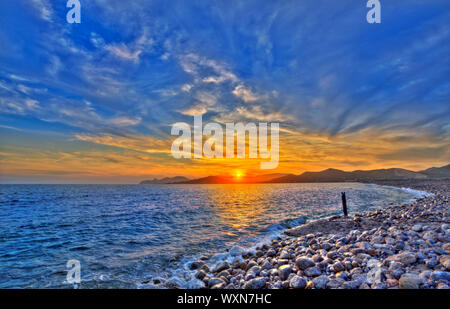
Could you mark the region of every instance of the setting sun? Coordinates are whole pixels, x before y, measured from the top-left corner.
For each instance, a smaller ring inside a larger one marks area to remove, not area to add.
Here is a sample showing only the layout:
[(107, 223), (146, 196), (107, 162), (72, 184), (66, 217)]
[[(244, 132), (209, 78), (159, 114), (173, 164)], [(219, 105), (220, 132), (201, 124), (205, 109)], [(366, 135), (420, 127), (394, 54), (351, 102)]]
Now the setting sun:
[(241, 178), (245, 175), (244, 174), (241, 170), (238, 170), (234, 172), (234, 176), (237, 178)]

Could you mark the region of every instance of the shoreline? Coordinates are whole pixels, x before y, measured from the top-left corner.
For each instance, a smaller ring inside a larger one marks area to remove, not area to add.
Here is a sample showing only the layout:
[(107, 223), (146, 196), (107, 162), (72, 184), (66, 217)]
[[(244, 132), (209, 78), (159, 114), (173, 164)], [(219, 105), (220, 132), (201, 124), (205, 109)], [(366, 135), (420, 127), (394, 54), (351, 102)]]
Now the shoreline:
[(418, 198), (413, 202), (397, 206), (389, 205), (375, 211), (352, 213), (347, 217), (340, 215), (317, 220), (292, 228), (284, 230), (284, 235), (263, 246), (256, 248), (256, 252), (247, 252), (231, 263), (226, 261), (218, 263), (212, 270), (201, 260), (191, 263), (191, 269), (196, 271), (195, 277), (203, 282), (206, 288), (223, 289), (248, 288), (252, 289), (309, 288), (449, 288), (450, 282), (450, 224), (449, 215), (450, 180), (428, 181), (415, 181), (391, 181), (373, 182), (373, 184), (417, 190), (434, 194), (426, 197)]

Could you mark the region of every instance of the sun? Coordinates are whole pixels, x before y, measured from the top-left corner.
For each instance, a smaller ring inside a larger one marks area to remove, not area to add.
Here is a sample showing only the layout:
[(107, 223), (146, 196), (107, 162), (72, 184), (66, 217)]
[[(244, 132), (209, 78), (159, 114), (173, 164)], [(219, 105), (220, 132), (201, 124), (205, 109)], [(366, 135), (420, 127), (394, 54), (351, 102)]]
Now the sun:
[(238, 179), (242, 178), (244, 175), (244, 173), (240, 170), (238, 170), (234, 172), (234, 176)]

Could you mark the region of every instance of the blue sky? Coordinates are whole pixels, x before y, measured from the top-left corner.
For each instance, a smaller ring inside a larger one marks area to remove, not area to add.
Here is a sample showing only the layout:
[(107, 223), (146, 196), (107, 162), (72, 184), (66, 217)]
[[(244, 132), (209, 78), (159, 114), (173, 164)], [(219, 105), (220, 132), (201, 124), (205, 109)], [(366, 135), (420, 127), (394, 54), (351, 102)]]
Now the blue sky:
[[(192, 115), (202, 113), (205, 121), (232, 121), (279, 122), (282, 130), (280, 172), (297, 172), (326, 168), (359, 169), (396, 166), (415, 169), (449, 163), (450, 152), (450, 1), (382, 1), (382, 24), (367, 24), (366, 19), (366, 1), (119, 1), (110, 0), (81, 1), (81, 24), (67, 24), (65, 1), (6, 1), (0, 2), (0, 171), (3, 182), (103, 182), (114, 176), (122, 182), (132, 182), (143, 177), (183, 174), (197, 176), (207, 174), (216, 167), (213, 162), (173, 160), (170, 156), (170, 127), (176, 121), (192, 122)], [(233, 162), (225, 168), (236, 168)]]

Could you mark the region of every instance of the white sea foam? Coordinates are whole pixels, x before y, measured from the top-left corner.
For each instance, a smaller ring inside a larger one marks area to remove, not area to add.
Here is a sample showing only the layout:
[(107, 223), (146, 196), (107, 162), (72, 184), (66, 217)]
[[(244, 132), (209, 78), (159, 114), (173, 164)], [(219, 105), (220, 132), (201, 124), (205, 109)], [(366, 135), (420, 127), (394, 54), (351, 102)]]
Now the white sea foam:
[(424, 191), (412, 189), (410, 188), (402, 187), (400, 189), (406, 192), (411, 193), (417, 195), (418, 198), (429, 197), (434, 196), (434, 194)]
[(434, 196), (434, 194), (425, 191), (413, 189), (405, 187), (397, 187), (385, 185), (382, 185), (382, 187), (384, 187), (402, 191), (407, 193), (415, 195), (415, 198), (410, 200), (410, 201), (414, 201), (416, 199), (421, 198)]

